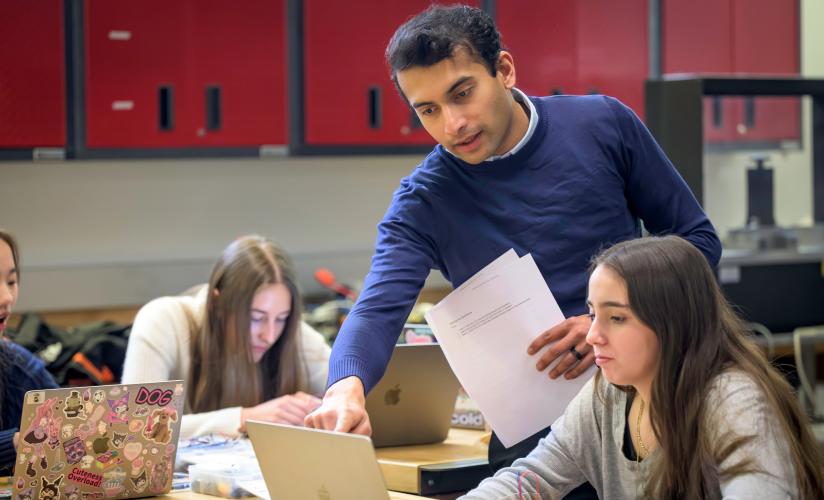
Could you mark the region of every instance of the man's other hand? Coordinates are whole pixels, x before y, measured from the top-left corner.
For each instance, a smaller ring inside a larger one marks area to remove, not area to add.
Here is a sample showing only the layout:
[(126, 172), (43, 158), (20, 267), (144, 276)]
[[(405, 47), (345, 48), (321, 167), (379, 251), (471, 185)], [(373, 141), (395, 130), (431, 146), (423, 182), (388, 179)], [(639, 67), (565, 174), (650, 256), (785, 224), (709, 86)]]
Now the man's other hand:
[(528, 347), (528, 354), (534, 355), (547, 345), (553, 344), (541, 354), (537, 362), (536, 367), (540, 372), (557, 361), (549, 372), (550, 378), (554, 379), (563, 374), (566, 379), (576, 378), (594, 364), (594, 355), (591, 347), (587, 344), (585, 339), (591, 325), (591, 320), (587, 314), (567, 319), (536, 337)]

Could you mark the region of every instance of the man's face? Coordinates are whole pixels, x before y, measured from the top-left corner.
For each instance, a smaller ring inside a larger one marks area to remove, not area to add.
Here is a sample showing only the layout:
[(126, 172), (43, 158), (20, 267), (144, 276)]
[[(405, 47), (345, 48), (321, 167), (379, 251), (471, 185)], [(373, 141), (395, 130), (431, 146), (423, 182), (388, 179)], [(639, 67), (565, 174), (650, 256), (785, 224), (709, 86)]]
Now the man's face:
[(470, 55), (467, 50), (458, 48), (453, 56), (428, 67), (416, 66), (397, 73), (398, 84), (411, 105), (416, 111), (425, 129), (439, 143), (468, 164), (479, 164), (491, 156), (503, 154), (515, 146), (526, 131), (528, 120), (512, 97), (510, 90), (515, 85), (515, 73), (512, 58), (507, 52), (501, 52), (498, 62), (496, 76), (492, 76), (484, 64)]

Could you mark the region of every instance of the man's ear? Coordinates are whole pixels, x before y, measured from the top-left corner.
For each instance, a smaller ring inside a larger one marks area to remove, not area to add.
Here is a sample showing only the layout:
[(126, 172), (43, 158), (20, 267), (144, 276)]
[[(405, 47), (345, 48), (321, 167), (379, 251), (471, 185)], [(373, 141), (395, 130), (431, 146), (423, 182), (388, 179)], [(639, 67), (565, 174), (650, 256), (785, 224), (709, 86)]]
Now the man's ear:
[(508, 51), (501, 51), (496, 64), (497, 75), (503, 84), (508, 90), (515, 86), (516, 76), (513, 56)]

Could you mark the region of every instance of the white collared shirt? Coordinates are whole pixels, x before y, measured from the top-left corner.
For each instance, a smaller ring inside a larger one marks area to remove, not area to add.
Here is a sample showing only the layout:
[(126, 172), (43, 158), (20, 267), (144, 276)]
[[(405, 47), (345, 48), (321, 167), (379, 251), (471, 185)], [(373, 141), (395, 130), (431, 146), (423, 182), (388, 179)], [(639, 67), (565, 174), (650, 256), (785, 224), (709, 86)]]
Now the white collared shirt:
[(492, 161), (508, 157), (516, 153), (529, 141), (533, 134), (538, 122), (538, 115), (534, 105), (523, 92), (518, 89), (513, 87), (512, 92), (516, 102), (524, 103), (528, 106), (529, 112), (529, 124), (526, 132), (519, 142), (510, 150), (502, 155), (492, 156), (486, 159), (485, 161)]

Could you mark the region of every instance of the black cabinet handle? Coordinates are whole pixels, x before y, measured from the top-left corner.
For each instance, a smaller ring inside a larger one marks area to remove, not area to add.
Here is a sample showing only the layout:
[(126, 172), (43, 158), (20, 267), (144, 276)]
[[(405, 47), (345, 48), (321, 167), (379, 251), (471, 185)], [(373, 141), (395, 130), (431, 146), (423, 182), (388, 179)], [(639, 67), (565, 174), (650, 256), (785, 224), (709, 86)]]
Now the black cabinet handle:
[(207, 130), (212, 131), (221, 130), (222, 116), (221, 87), (217, 85), (210, 85), (206, 87), (206, 126)]
[(744, 123), (747, 128), (751, 128), (755, 126), (755, 98), (752, 96), (746, 96), (744, 99)]
[(381, 93), (381, 87), (373, 86), (368, 89), (368, 107), (369, 127), (373, 129), (377, 129), (381, 128), (382, 124)]
[(721, 128), (723, 123), (723, 109), (722, 105), (723, 103), (721, 96), (713, 96), (712, 99), (712, 122), (713, 128)]
[(172, 131), (174, 128), (173, 93), (173, 86), (159, 86), (158, 91), (158, 125), (160, 131)]

